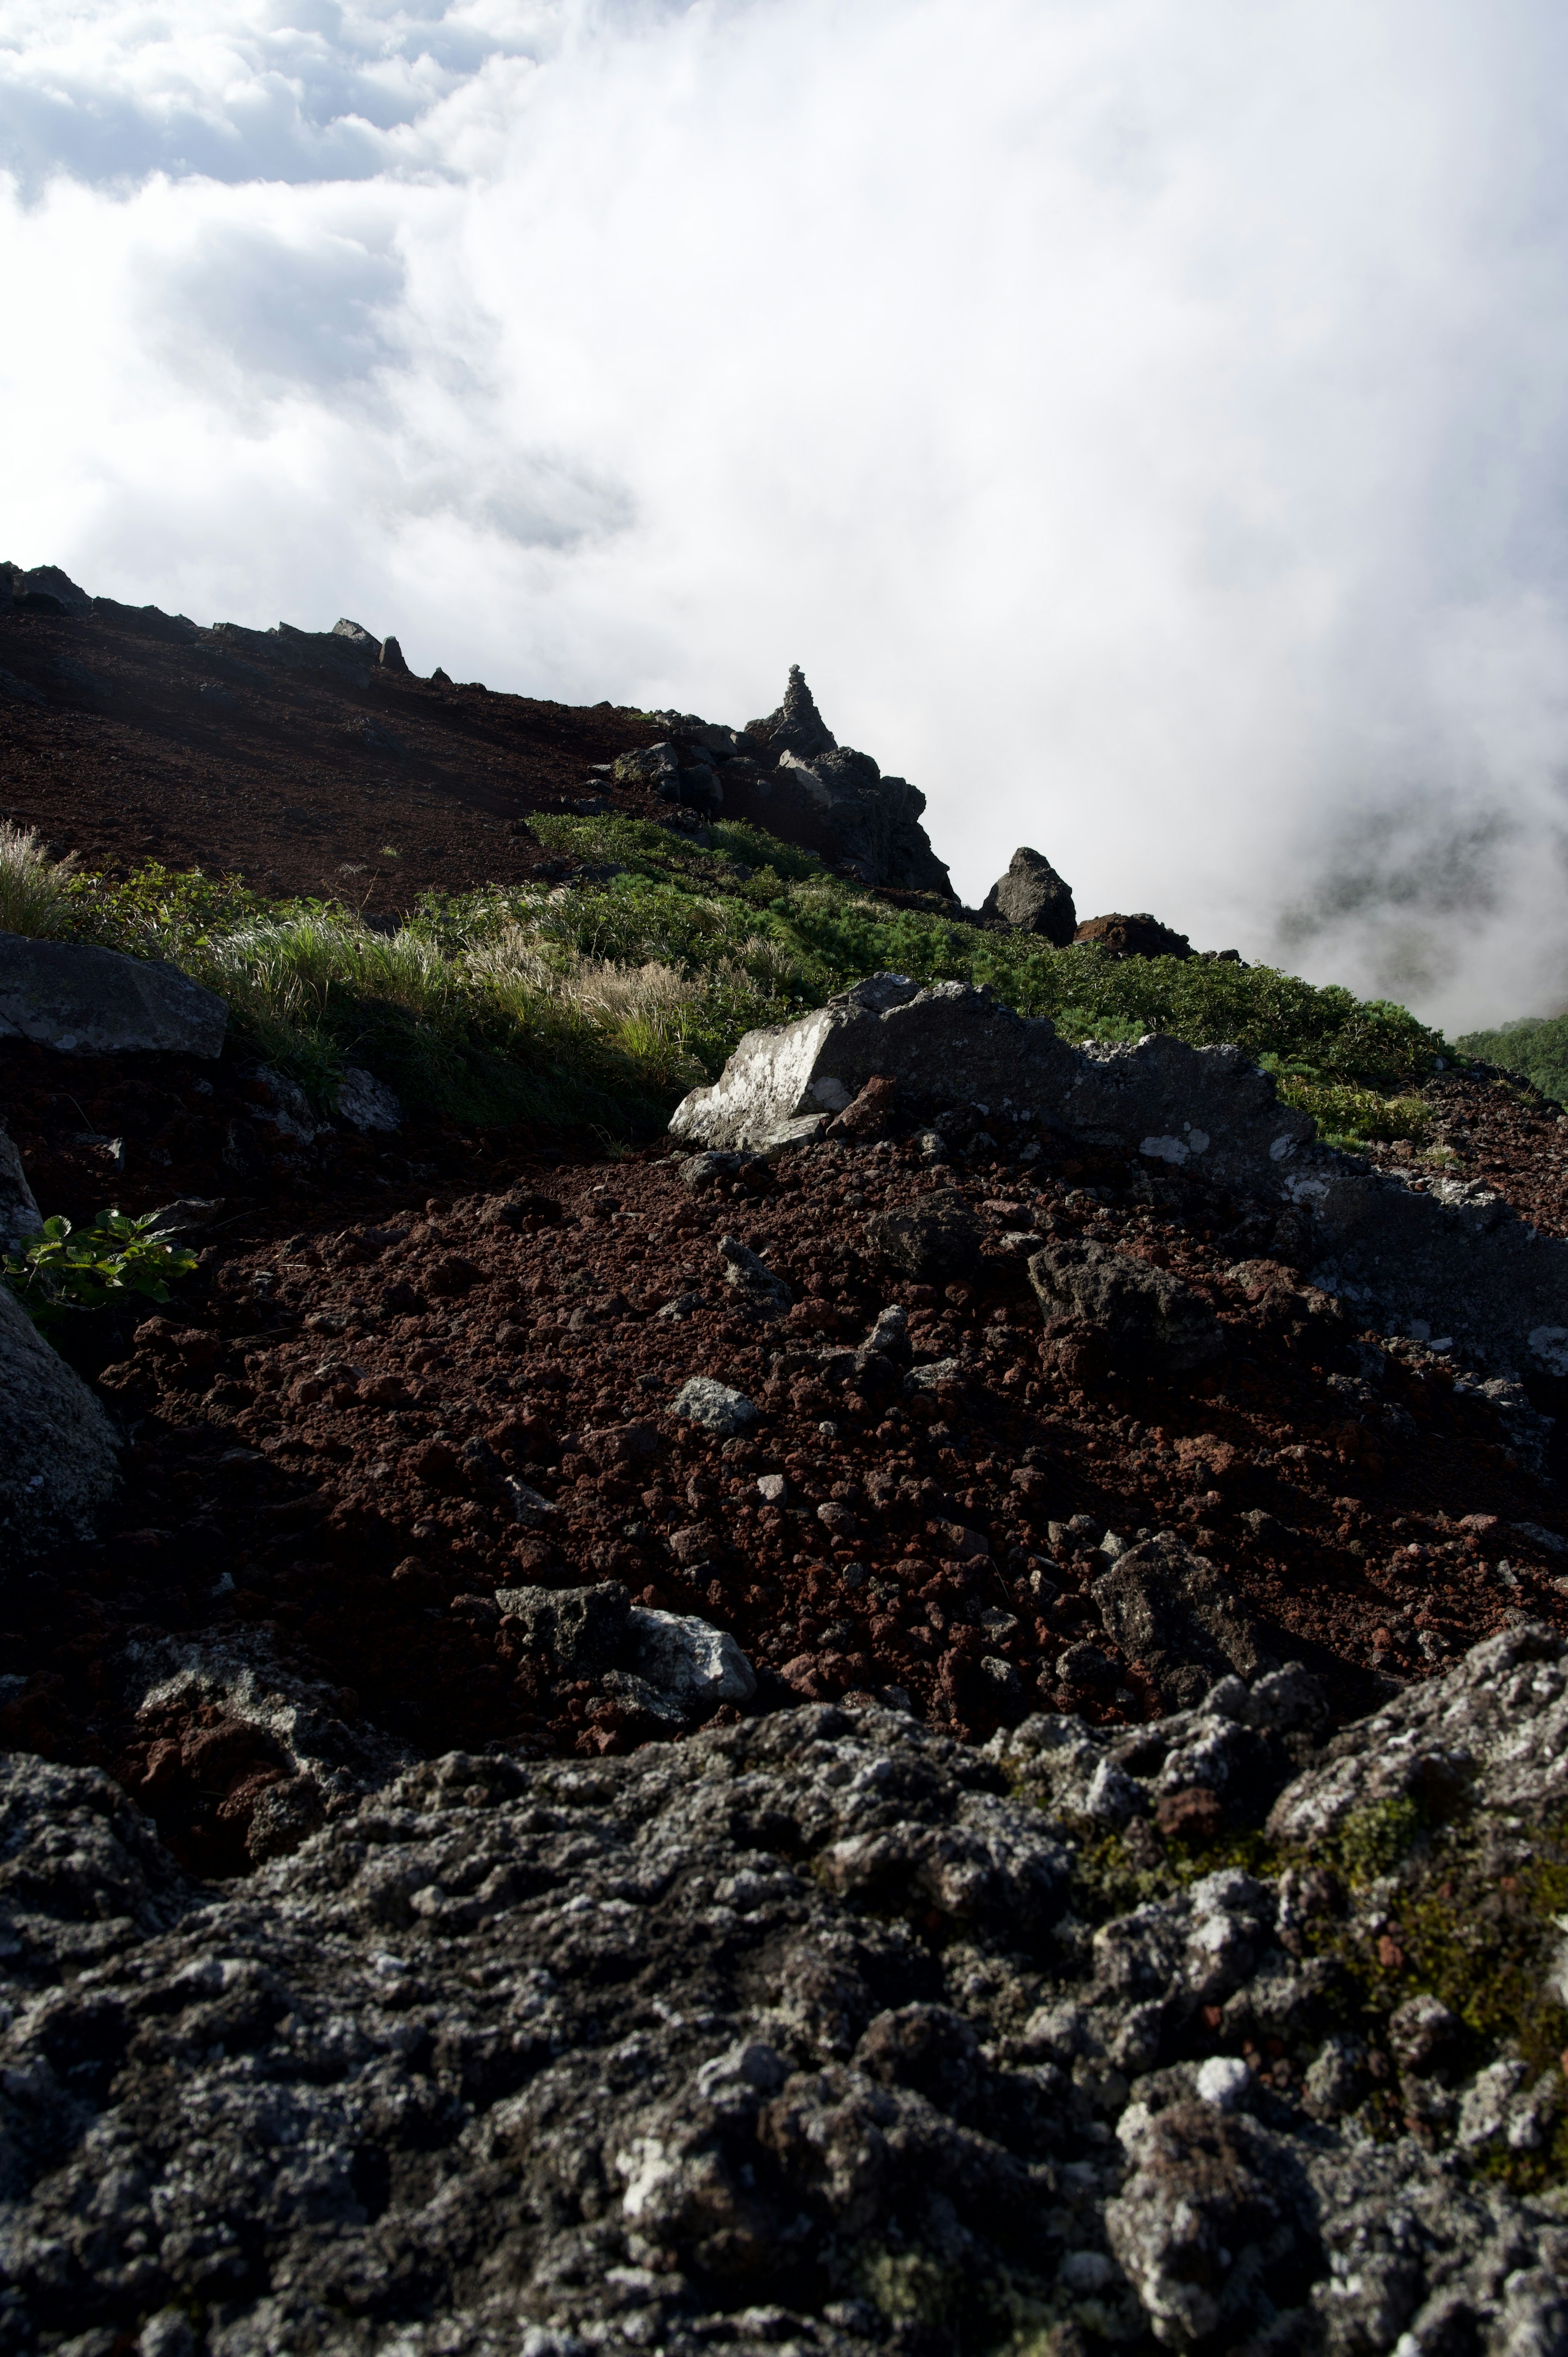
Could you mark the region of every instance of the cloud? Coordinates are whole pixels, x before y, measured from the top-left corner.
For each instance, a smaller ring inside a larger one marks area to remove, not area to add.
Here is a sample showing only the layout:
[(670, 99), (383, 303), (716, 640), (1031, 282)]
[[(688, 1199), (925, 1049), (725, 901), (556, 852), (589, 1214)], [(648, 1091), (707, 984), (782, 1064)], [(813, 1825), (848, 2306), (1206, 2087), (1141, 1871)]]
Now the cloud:
[(932, 833), (972, 899), (1025, 840), (1049, 853), (1089, 909), (1150, 907), (1202, 940), (1414, 1000), (1448, 1021), (1486, 1020), (1568, 995), (1562, 846), (1568, 825), (1564, 183), (1555, 113), (1568, 23), (1540, 0), (1178, 5), (1153, 0), (712, 0), (697, 5), (18, 5), (0, 49), (0, 101), (15, 178), (5, 233), (9, 347), (0, 364), (13, 442), (35, 460), (10, 522), (16, 555), (63, 563), (95, 587), (209, 616), (328, 622), (343, 610), (399, 633), (413, 660), (540, 694), (675, 705), (737, 720), (768, 707), (798, 659), (838, 733), (927, 789)]

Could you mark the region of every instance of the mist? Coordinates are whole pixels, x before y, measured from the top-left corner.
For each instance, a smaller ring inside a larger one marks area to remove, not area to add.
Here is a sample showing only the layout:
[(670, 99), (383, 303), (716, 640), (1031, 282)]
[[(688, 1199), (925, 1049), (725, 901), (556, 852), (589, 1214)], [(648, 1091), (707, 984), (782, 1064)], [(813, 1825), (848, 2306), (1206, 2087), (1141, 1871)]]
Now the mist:
[(1081, 914), (1148, 908), (1196, 941), (1403, 1000), (1455, 1029), (1568, 1004), (1568, 350), (1564, 18), (1536, 0), (1247, 6), (1222, 0), (772, 0), (772, 5), (302, 5), (20, 2), (0, 36), (6, 556), (59, 564), (92, 590), (214, 619), (395, 630), (412, 664), (534, 694), (682, 708), (739, 723), (771, 707), (798, 661), (836, 734), (925, 788), (931, 838), (972, 902), (1027, 841), (1071, 880)]

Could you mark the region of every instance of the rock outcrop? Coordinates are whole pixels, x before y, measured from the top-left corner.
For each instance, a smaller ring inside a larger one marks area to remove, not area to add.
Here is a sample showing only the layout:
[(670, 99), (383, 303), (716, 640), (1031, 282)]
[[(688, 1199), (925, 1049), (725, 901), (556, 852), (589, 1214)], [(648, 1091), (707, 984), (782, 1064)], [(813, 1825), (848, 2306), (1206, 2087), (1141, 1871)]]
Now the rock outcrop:
[(1079, 942), (1091, 943), (1115, 958), (1133, 957), (1173, 957), (1183, 961), (1195, 955), (1187, 937), (1170, 929), (1147, 911), (1133, 915), (1113, 914), (1090, 919), (1077, 926), (1073, 938)]
[(63, 1536), (86, 1535), (113, 1487), (117, 1465), (117, 1435), (98, 1399), (38, 1331), (6, 1285), (0, 1283), (0, 1561), (15, 1568), (26, 1558), (43, 1553)]
[[(980, 1755), (886, 1710), (805, 1707), (595, 1765), (452, 1755), (410, 1771), (239, 1886), (191, 1882), (104, 1776), (12, 1754), (0, 1767), (0, 1978), (8, 2169), (0, 2244), (10, 2344), (229, 2357), (620, 2349), (944, 2352), (1027, 2328), (1036, 2346), (1307, 2349), (1329, 2357), (1461, 2348), (1492, 2357), (1568, 2348), (1568, 2232), (1538, 2183), (1563, 2091), (1511, 2032), (1466, 2028), (1436, 1986), (1416, 1984), (1386, 1925), (1481, 1846), (1517, 1878), (1552, 1795), (1512, 1782), (1495, 1819), (1487, 1740), (1470, 1722), (1500, 1686), (1521, 1748), (1549, 1753), (1564, 1684), (1562, 1640), (1529, 1628), (1487, 1644), (1436, 1694), (1446, 1747), (1469, 1751), (1476, 1781), (1359, 1867), (1355, 1839), (1197, 1872), (1156, 1828), (1196, 1794), (1251, 1822), (1277, 1792), (1276, 1826), (1314, 1785), (1322, 1697), (1299, 1668), (1222, 1680), (1197, 1709), (1106, 1737), (1071, 1718), (1032, 1717)], [(1552, 1925), (1494, 1926), (1498, 1967), (1517, 1971)], [(1404, 1729), (1374, 1718), (1351, 1737), (1367, 1759), (1398, 1749)]]
[(213, 1060), (221, 1053), (228, 1011), (224, 1000), (166, 963), (91, 945), (0, 933), (0, 1036), (30, 1039), (67, 1054), (113, 1054), (161, 1049)]
[(1440, 1178), (1421, 1188), (1315, 1143), (1312, 1118), (1279, 1103), (1273, 1080), (1235, 1047), (1195, 1049), (1163, 1034), (1129, 1045), (1069, 1047), (1047, 1018), (1020, 1018), (986, 990), (951, 982), (922, 988), (902, 975), (878, 974), (793, 1023), (746, 1033), (714, 1083), (689, 1092), (669, 1123), (671, 1135), (696, 1149), (768, 1152), (817, 1136), (875, 1081), (890, 1083), (902, 1118), (911, 1124), (961, 1107), (1139, 1159), (1150, 1170), (1183, 1171), (1296, 1218), (1314, 1283), (1386, 1331), (1449, 1342), (1479, 1365), (1498, 1372), (1568, 1372), (1568, 1244), (1541, 1237), (1487, 1190)]
[(923, 826), (924, 795), (904, 779), (883, 775), (871, 756), (840, 746), (821, 716), (799, 666), (791, 666), (786, 697), (774, 713), (738, 731), (671, 710), (652, 716), (671, 731), (667, 740), (620, 757), (613, 767), (618, 782), (650, 783), (661, 797), (706, 819), (736, 816), (821, 854), (830, 864), (872, 886), (953, 897), (947, 866), (935, 856)]
[(1008, 929), (1034, 933), (1059, 947), (1069, 945), (1077, 934), (1078, 923), (1071, 888), (1040, 853), (1023, 845), (1014, 853), (1007, 873), (992, 887), (982, 907), (982, 917), (1004, 924)]

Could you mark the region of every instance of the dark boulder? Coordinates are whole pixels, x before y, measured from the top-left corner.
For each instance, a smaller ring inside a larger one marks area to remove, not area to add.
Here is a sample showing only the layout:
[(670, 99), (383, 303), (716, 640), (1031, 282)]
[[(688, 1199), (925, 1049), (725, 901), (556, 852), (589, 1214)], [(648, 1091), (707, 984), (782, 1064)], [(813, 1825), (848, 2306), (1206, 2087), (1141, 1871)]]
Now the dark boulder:
[(1223, 1330), (1209, 1305), (1168, 1273), (1084, 1239), (1053, 1243), (1032, 1255), (1027, 1265), (1030, 1281), (1047, 1318), (1070, 1317), (1100, 1331), (1119, 1361), (1167, 1372), (1185, 1372), (1211, 1360), (1224, 1349)]
[(1034, 933), (1060, 947), (1071, 944), (1079, 927), (1071, 888), (1040, 853), (1023, 845), (1015, 852), (1006, 874), (994, 884), (983, 905), (982, 914), (1016, 931)]
[(1089, 920), (1078, 925), (1073, 938), (1078, 942), (1094, 943), (1113, 957), (1170, 957), (1184, 960), (1195, 955), (1188, 939), (1163, 924), (1147, 911), (1136, 914), (1111, 914)]

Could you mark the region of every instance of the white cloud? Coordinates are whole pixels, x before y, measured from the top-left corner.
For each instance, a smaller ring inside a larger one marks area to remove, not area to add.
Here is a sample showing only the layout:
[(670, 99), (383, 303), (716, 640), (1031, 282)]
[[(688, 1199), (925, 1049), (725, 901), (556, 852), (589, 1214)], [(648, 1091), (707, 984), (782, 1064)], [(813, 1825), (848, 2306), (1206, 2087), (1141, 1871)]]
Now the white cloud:
[(91, 587), (213, 617), (328, 624), (341, 611), (400, 634), (413, 660), (538, 693), (669, 703), (738, 720), (769, 705), (798, 659), (835, 728), (927, 788), (933, 836), (973, 899), (1023, 839), (1049, 853), (1090, 909), (1149, 906), (1206, 942), (1262, 954), (1283, 939), (1305, 971), (1406, 993), (1447, 1020), (1481, 1019), (1568, 996), (1563, 846), (1568, 821), (1568, 618), (1563, 565), (1565, 207), (1556, 112), (1568, 27), (1543, 2), (1285, 0), (1269, 10), (1220, 0), (763, 0), (765, 5), (349, 6), (18, 3), (0, 48), (0, 112), (16, 172), (1, 265), (11, 331), (0, 364), (10, 447), (32, 460), (8, 507), (12, 554), (62, 564)]

